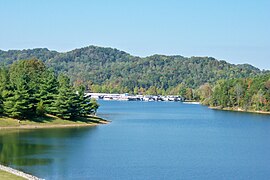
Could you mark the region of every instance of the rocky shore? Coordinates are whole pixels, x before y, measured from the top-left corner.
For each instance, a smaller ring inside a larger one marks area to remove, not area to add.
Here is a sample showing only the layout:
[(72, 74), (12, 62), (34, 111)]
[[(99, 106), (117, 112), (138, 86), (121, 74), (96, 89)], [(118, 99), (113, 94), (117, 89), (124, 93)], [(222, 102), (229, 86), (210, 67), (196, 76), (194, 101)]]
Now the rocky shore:
[(240, 108), (230, 108), (226, 107), (228, 108), (214, 107), (210, 106), (209, 108), (215, 110), (230, 111), (240, 112), (249, 113), (261, 114), (270, 115), (270, 112), (262, 111), (249, 110), (245, 110)]
[(19, 176), (26, 179), (31, 180), (42, 180), (39, 178), (34, 176), (23, 172), (9, 167), (2, 165), (0, 165), (0, 170), (2, 170), (15, 175), (18, 176)]

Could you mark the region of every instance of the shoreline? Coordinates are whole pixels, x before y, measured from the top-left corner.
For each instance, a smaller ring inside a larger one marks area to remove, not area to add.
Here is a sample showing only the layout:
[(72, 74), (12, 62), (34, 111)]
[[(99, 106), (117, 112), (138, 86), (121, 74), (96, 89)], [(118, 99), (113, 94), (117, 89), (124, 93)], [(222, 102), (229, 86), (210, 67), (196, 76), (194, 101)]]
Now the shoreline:
[(242, 109), (238, 108), (237, 109), (231, 108), (227, 108), (213, 107), (209, 106), (208, 108), (212, 109), (213, 110), (229, 111), (235, 112), (250, 113), (257, 114), (270, 115), (270, 112), (262, 111), (256, 111), (248, 110), (246, 111)]
[(103, 124), (107, 124), (111, 122), (111, 121), (103, 119), (103, 118), (96, 116), (90, 116), (86, 118), (79, 118), (76, 120), (69, 120), (61, 119), (57, 117), (50, 115), (48, 115), (48, 116), (34, 120), (19, 120), (7, 117), (0, 117), (0, 130), (17, 129), (36, 129), (57, 128), (62, 128), (83, 127), (88, 127), (95, 126)]
[(183, 104), (191, 104), (200, 105), (201, 103), (197, 101), (183, 101)]
[(63, 128), (80, 127), (87, 127), (96, 126), (102, 124), (107, 124), (110, 122), (103, 122), (105, 123), (101, 122), (103, 123), (99, 122), (101, 123), (84, 124), (67, 124), (51, 125), (28, 125), (12, 126), (3, 126), (1, 127), (0, 125), (0, 130), (11, 129), (41, 129), (58, 128)]
[(5, 165), (0, 164), (0, 170), (4, 171), (17, 176), (30, 180), (42, 180), (42, 179), (32, 175), (26, 173), (12, 168), (7, 166), (3, 166)]

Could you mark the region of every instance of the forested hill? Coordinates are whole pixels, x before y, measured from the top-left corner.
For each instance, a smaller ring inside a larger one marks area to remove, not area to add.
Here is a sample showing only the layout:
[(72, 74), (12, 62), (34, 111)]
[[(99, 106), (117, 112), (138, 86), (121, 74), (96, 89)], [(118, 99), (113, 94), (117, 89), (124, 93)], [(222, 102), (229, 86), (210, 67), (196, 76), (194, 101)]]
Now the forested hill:
[(196, 88), (207, 82), (212, 83), (220, 79), (237, 78), (243, 78), (263, 74), (259, 69), (247, 64), (241, 65), (236, 65), (217, 60), (211, 57), (192, 57), (155, 55), (143, 58), (133, 56), (125, 52), (110, 48), (105, 48), (93, 46), (77, 49), (65, 53), (61, 53), (43, 48), (28, 50), (18, 50), (0, 51), (0, 65), (8, 65), (17, 60), (36, 58), (42, 60), (48, 67), (52, 67), (58, 72), (63, 72), (69, 76), (74, 83), (79, 83), (99, 85), (105, 85), (108, 87), (118, 89), (122, 91), (133, 91), (135, 87), (140, 87), (146, 89), (153, 87), (159, 88), (165, 90), (183, 84), (191, 88)]

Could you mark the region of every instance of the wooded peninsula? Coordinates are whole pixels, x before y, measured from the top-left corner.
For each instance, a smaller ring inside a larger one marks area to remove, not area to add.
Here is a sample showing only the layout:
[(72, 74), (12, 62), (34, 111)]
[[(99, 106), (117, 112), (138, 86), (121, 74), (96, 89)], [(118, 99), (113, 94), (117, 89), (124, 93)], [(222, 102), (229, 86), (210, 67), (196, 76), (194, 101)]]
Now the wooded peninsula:
[[(52, 119), (57, 120), (61, 124), (60, 118), (72, 121), (82, 121), (86, 122), (90, 115), (95, 114), (99, 106), (95, 100), (85, 96), (85, 88), (82, 86), (75, 87), (71, 86), (69, 78), (65, 75), (62, 74), (56, 75), (54, 71), (47, 68), (43, 62), (36, 59), (32, 59), (28, 60), (20, 60), (15, 62), (9, 67), (2, 67), (0, 70), (0, 115), (4, 116), (4, 120), (6, 117), (22, 120), (38, 121)], [(72, 124), (65, 121), (65, 124)], [(12, 119), (8, 120), (12, 123)], [(23, 121), (21, 124), (25, 124)], [(95, 119), (98, 120), (97, 116)]]

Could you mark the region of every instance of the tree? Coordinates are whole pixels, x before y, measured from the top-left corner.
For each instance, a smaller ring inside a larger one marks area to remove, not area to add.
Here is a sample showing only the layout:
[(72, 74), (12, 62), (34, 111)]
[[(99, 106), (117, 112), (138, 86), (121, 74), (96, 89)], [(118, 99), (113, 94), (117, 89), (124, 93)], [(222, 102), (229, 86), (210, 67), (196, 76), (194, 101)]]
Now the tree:
[(268, 88), (269, 82), (270, 74), (265, 74), (267, 75), (262, 75), (251, 78), (246, 78), (234, 79), (218, 81), (213, 89), (213, 93), (211, 97), (211, 105), (214, 106), (226, 107), (235, 108), (235, 107), (240, 108), (244, 110), (259, 111), (270, 111), (270, 85)]
[(37, 95), (39, 103), (40, 106), (42, 104), (44, 111), (49, 114), (53, 114), (53, 104), (58, 93), (58, 82), (55, 73), (51, 70), (46, 70), (48, 71), (44, 72), (42, 77), (41, 82), (39, 86), (39, 94)]
[[(155, 55), (143, 58), (132, 56), (125, 52), (110, 48), (106, 48), (91, 46), (64, 53), (60, 53), (55, 51), (50, 51), (47, 49), (38, 49), (19, 51), (0, 51), (1, 62), (6, 65), (10, 65), (23, 57), (25, 59), (36, 57), (41, 60), (47, 65), (54, 68), (57, 74), (64, 73), (71, 79), (71, 84), (84, 85), (89, 87), (89, 91), (98, 92), (133, 92), (134, 87), (148, 89), (154, 85), (157, 89), (161, 89), (169, 93), (168, 89), (172, 89), (176, 87), (180, 84), (184, 84), (189, 88), (196, 89), (207, 82), (213, 84), (218, 80), (225, 79), (253, 77), (257, 75), (268, 73), (264, 72), (250, 65), (235, 65), (209, 57), (194, 57), (188, 58), (181, 56), (173, 56)], [(100, 88), (92, 88), (97, 85)], [(111, 85), (118, 85), (116, 86), (111, 87)]]
[(3, 103), (4, 107), (4, 113), (9, 116), (14, 118), (23, 119), (27, 117), (31, 117), (33, 115), (31, 112), (33, 105), (30, 101), (29, 87), (27, 85), (26, 80), (22, 77), (18, 79), (16, 84), (12, 89), (6, 90), (4, 92), (4, 99)]
[(236, 94), (237, 102), (237, 106), (240, 107), (240, 100), (243, 93), (243, 89), (241, 85), (238, 83), (237, 83), (234, 88), (235, 94)]
[(88, 109), (88, 113), (91, 114), (93, 113), (96, 114), (98, 107), (99, 109), (99, 105), (96, 100), (97, 99), (93, 99), (93, 97), (90, 101), (90, 104), (88, 105), (90, 105)]
[[(26, 100), (29, 104), (30, 109), (28, 109), (28, 113), (27, 113), (29, 117), (37, 115), (36, 114), (36, 110), (38, 102), (39, 104), (40, 87), (42, 76), (46, 69), (45, 65), (43, 62), (36, 59), (32, 59), (28, 60), (20, 60), (12, 64), (9, 70), (10, 85), (12, 89), (13, 87), (14, 89), (14, 94), (18, 93), (22, 93), (16, 91), (22, 91), (24, 92), (26, 96), (27, 93), (27, 100)], [(10, 96), (10, 100), (12, 99)], [(24, 90), (22, 89), (25, 88)]]
[[(74, 89), (70, 86), (70, 81), (68, 77), (62, 74), (58, 77), (59, 88), (58, 89), (58, 93), (55, 98), (55, 100), (52, 105), (53, 106), (51, 111), (55, 115), (65, 119), (70, 119), (74, 115), (72, 111), (73, 103), (73, 93)], [(72, 98), (71, 97), (72, 95)]]
[(134, 94), (137, 95), (139, 91), (139, 88), (137, 87), (135, 87), (133, 91)]
[(0, 68), (0, 115), (4, 114), (4, 115), (15, 118), (22, 119), (28, 118), (29, 119), (33, 119), (33, 117), (39, 117), (48, 114), (52, 114), (62, 118), (69, 119), (81, 116), (87, 116), (88, 114), (95, 113), (98, 107), (98, 103), (90, 101), (90, 98), (85, 96), (85, 90), (84, 86), (79, 86), (77, 93), (74, 87), (71, 86), (70, 80), (66, 75), (60, 74), (57, 79), (56, 75), (52, 70), (48, 70), (45, 66), (44, 63), (36, 59), (29, 60), (21, 60), (14, 63), (7, 69)]
[(38, 116), (44, 116), (46, 112), (43, 102), (44, 101), (41, 101), (37, 104), (36, 113)]
[(269, 80), (265, 82), (265, 88), (268, 90), (270, 90), (270, 80)]
[(181, 97), (185, 97), (186, 99), (187, 92), (187, 88), (184, 84), (180, 84), (179, 86), (178, 84), (178, 93)]
[(198, 93), (200, 97), (200, 98), (204, 104), (208, 105), (210, 103), (210, 99), (212, 94), (212, 89), (209, 83), (207, 83), (205, 84), (199, 87), (201, 88), (198, 89)]
[(192, 94), (194, 94), (192, 89), (191, 88), (187, 88), (186, 91), (186, 93), (184, 97), (185, 97), (189, 100), (192, 100), (194, 95)]
[(146, 92), (146, 94), (151, 95), (158, 95), (157, 92), (157, 88), (154, 86), (153, 86), (149, 87), (149, 88)]
[(1, 68), (0, 69), (0, 115), (3, 114), (4, 110), (3, 103), (4, 99), (3, 98), (3, 91), (6, 90), (7, 87), (9, 83), (8, 74), (8, 73), (7, 69)]

